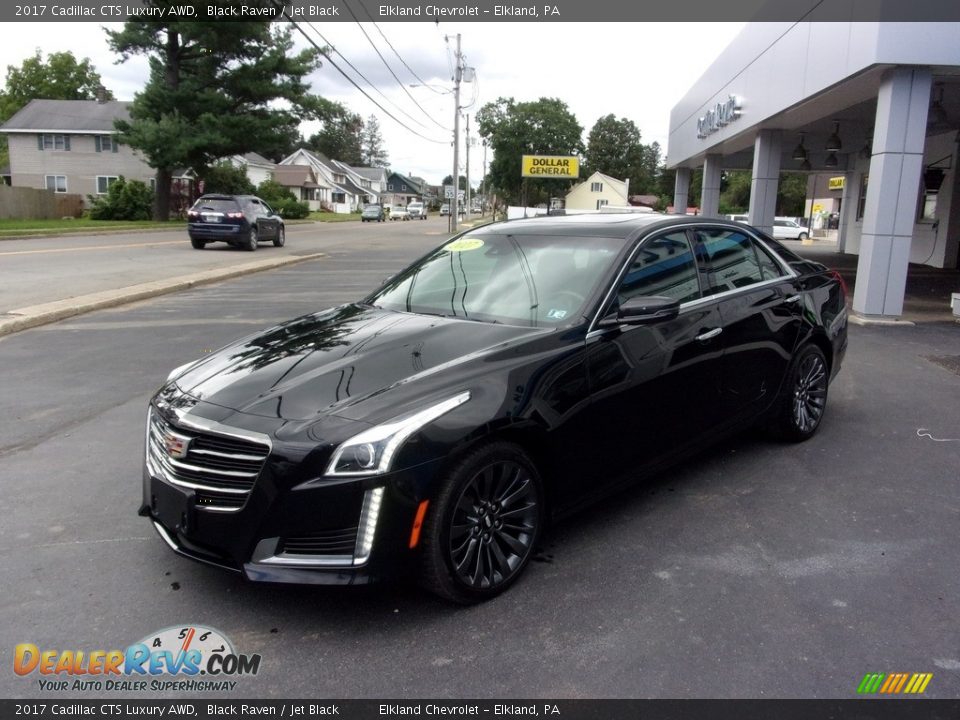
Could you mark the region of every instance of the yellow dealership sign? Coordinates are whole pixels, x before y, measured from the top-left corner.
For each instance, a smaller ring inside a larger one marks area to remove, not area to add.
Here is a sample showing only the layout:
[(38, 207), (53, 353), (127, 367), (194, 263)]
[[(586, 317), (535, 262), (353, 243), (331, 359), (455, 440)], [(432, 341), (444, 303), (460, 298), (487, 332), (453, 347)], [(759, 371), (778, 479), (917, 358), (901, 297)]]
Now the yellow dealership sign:
[(828, 183), (828, 190), (840, 190), (844, 189), (845, 183), (845, 179), (842, 175), (838, 177), (833, 177), (829, 178)]
[(571, 156), (554, 156), (522, 155), (522, 177), (566, 179), (574, 179), (579, 177), (579, 158)]

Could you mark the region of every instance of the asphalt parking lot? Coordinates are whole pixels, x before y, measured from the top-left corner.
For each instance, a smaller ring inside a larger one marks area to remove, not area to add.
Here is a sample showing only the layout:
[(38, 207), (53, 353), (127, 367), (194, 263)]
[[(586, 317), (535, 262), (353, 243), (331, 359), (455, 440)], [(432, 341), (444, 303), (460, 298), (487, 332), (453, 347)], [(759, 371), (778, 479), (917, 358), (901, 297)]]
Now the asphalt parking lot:
[(805, 444), (786, 446), (747, 433), (554, 529), (521, 581), (505, 595), (476, 608), (451, 607), (407, 584), (360, 589), (256, 586), (174, 555), (137, 514), (146, 401), (171, 368), (242, 335), (289, 317), (356, 298), (437, 240), (423, 237), (368, 251), (342, 246), (330, 250), (329, 257), (68, 320), (0, 338), (4, 379), (0, 402), (0, 571), (7, 580), (0, 601), (0, 697), (47, 697), (36, 681), (10, 672), (15, 643), (62, 649), (120, 649), (161, 628), (197, 622), (223, 631), (241, 652), (262, 654), (262, 671), (241, 683), (241, 697), (471, 697), (620, 698), (669, 697), (850, 698), (866, 672), (933, 672), (927, 697), (960, 696), (960, 584), (956, 554), (960, 531), (960, 325), (936, 321), (909, 327), (851, 327), (847, 360), (833, 387), (821, 433)]

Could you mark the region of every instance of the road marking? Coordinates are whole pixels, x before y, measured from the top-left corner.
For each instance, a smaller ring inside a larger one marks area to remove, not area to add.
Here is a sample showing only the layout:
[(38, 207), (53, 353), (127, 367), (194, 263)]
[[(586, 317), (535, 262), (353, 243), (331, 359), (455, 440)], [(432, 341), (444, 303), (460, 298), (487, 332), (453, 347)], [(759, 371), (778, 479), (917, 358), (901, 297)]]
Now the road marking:
[(167, 241), (148, 243), (133, 243), (117, 245), (94, 246), (84, 247), (63, 248), (36, 250), (31, 250), (0, 252), (0, 256), (24, 255), (29, 254), (44, 254), (61, 252), (84, 251), (115, 249), (137, 247), (148, 247), (175, 244), (185, 244), (181, 239), (174, 241)]

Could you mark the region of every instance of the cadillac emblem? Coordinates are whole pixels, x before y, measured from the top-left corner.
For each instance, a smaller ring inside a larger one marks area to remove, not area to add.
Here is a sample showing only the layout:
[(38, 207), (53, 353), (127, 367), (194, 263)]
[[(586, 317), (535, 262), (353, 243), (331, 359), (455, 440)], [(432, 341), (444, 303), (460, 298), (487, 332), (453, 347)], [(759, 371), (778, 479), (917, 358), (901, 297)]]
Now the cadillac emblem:
[(187, 455), (191, 438), (166, 430), (165, 429), (163, 438), (164, 440), (164, 445), (168, 455), (172, 458), (181, 459), (185, 458)]

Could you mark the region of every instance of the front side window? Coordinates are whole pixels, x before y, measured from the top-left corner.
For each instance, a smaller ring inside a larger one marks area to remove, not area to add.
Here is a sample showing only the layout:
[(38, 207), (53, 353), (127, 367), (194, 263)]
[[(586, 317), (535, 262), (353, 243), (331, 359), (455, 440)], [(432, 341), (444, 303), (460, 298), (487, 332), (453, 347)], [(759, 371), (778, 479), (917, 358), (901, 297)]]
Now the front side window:
[(700, 289), (695, 258), (685, 232), (679, 231), (645, 241), (634, 258), (618, 290), (618, 298), (621, 303), (631, 298), (638, 297), (659, 296), (672, 298), (682, 303), (700, 298)]
[(367, 300), (368, 304), (385, 309), (535, 327), (567, 324), (583, 316), (589, 299), (610, 270), (624, 242), (618, 239), (524, 235), (520, 236), (479, 234), (464, 236), (447, 243), (399, 275)]
[(65, 175), (47, 175), (45, 178), (45, 186), (47, 190), (52, 190), (57, 193), (67, 193), (67, 180)]
[(753, 242), (748, 236), (739, 232), (721, 228), (706, 228), (695, 231), (698, 254), (704, 267), (707, 279), (707, 286), (704, 294), (714, 294), (744, 287), (756, 283), (761, 282), (764, 278)]

